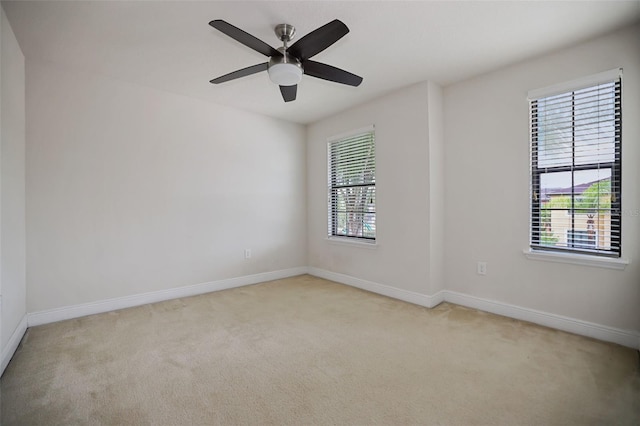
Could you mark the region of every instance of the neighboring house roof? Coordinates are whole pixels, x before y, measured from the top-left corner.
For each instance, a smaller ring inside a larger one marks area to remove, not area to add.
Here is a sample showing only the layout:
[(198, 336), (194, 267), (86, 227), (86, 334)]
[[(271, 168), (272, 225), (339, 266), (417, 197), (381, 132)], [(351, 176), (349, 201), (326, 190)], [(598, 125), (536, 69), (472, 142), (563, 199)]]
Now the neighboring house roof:
[[(572, 195), (572, 187), (567, 187), (563, 188), (541, 188), (541, 199), (543, 203), (549, 201), (552, 196), (568, 195)], [(582, 194), (585, 190), (595, 183), (605, 181), (611, 179), (608, 177), (606, 178), (580, 184), (574, 186), (574, 194), (578, 195)]]

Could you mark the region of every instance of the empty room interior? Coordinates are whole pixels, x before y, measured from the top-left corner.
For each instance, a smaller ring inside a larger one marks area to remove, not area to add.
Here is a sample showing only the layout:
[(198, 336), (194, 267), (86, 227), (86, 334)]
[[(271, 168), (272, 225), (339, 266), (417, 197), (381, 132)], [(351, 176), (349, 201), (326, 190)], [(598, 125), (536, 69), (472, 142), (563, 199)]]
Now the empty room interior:
[(640, 424), (640, 12), (640, 1), (420, 1), (416, 2), (2, 1), (0, 67), (0, 422), (4, 424)]

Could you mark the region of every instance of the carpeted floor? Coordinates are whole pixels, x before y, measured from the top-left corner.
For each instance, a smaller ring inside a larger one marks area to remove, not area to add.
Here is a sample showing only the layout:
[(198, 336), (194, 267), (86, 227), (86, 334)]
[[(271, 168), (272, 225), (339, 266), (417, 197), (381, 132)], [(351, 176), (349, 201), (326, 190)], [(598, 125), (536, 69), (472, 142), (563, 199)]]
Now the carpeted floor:
[(537, 425), (640, 424), (640, 375), (637, 351), (445, 303), (431, 310), (309, 276), (303, 276), (30, 328), (0, 382), (3, 425), (66, 425), (83, 424), (154, 425), (250, 424), (447, 425)]

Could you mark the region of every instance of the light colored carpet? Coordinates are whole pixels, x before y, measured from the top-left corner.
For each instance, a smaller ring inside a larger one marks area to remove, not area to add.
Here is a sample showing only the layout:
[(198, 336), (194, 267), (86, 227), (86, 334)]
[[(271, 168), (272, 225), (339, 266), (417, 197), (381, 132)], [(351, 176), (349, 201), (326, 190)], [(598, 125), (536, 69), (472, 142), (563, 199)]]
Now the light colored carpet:
[(96, 424), (141, 425), (252, 424), (447, 425), (640, 424), (640, 377), (637, 353), (633, 350), (445, 303), (431, 310), (309, 276), (303, 276), (30, 328), (1, 380), (2, 425), (51, 425)]

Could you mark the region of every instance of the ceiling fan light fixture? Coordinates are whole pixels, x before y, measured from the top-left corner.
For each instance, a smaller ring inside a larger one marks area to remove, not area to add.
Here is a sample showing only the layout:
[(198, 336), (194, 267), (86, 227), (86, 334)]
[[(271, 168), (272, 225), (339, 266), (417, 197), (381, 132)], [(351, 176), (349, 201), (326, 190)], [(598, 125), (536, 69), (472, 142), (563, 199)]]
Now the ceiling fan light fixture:
[(303, 71), (300, 65), (291, 62), (285, 63), (280, 63), (270, 64), (268, 71), (269, 77), (272, 82), (280, 86), (291, 86), (296, 85), (302, 80)]

